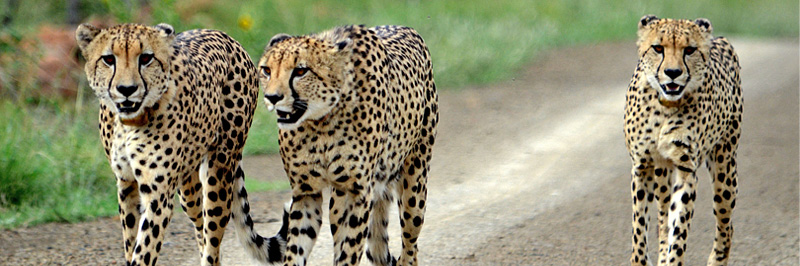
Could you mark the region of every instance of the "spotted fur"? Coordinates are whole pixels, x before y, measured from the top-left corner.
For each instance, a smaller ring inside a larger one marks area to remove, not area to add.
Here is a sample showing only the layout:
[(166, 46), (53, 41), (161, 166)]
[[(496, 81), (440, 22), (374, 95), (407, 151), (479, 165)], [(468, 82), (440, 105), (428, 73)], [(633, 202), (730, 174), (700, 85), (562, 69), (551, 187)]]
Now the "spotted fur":
[(742, 112), (742, 98), (740, 84), (738, 56), (724, 37), (711, 37), (712, 27), (707, 19), (687, 20), (660, 19), (654, 16), (645, 16), (639, 21), (638, 40), (639, 62), (628, 88), (625, 118), (625, 137), (632, 163), (632, 184), (631, 189), (633, 205), (631, 265), (652, 265), (647, 254), (647, 231), (649, 227), (648, 205), (655, 201), (658, 207), (659, 265), (683, 265), (683, 258), (687, 250), (686, 241), (694, 211), (694, 201), (696, 197), (696, 172), (704, 161), (711, 173), (714, 195), (714, 214), (716, 218), (716, 237), (707, 265), (727, 265), (733, 233), (731, 217), (737, 193), (737, 175), (736, 152), (739, 142)]
[[(429, 52), (421, 37), (413, 29), (399, 26), (384, 26), (369, 28), (362, 26), (347, 26), (312, 35), (294, 37), (282, 34), (273, 37), (259, 62), (261, 83), (264, 88), (268, 108), (277, 110), (278, 117), (280, 151), (291, 185), (293, 195), (284, 265), (305, 265), (320, 229), (322, 196), (323, 191), (330, 189), (330, 211), (331, 231), (334, 241), (334, 265), (358, 265), (367, 242), (367, 258), (376, 265), (418, 265), (417, 241), (424, 219), (427, 189), (427, 179), (438, 119), (437, 95), (433, 79)], [(388, 207), (396, 195), (399, 207), (403, 249), (398, 262), (389, 252), (386, 228), (388, 224)]]
[(86, 60), (85, 69), (89, 82), (100, 101), (99, 127), (102, 141), (118, 186), (119, 211), (122, 224), (125, 258), (129, 265), (155, 265), (162, 245), (162, 240), (173, 210), (173, 196), (177, 187), (183, 209), (196, 228), (196, 238), (202, 265), (219, 265), (219, 250), (225, 228), (232, 217), (243, 244), (250, 250), (261, 249), (261, 261), (275, 261), (281, 258), (282, 237), (264, 238), (253, 232), (244, 183), (244, 174), (239, 165), (241, 155), (256, 106), (258, 90), (255, 67), (244, 49), (234, 40), (223, 32), (211, 30), (190, 30), (176, 35), (170, 25), (162, 24), (153, 27), (131, 24), (118, 25), (107, 29), (99, 29), (85, 23), (76, 30), (76, 38)]

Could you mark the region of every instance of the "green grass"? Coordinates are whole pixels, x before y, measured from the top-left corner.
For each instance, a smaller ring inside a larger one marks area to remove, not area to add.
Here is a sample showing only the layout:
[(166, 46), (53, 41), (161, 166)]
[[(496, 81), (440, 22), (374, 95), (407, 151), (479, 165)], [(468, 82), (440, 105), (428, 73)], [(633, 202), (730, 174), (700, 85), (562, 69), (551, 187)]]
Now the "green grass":
[[(135, 1), (106, 0), (84, 2), (81, 9), (86, 14), (110, 14), (122, 21), (152, 24), (167, 22), (177, 29), (208, 28), (223, 30), (242, 43), (254, 60), (258, 60), (265, 44), (271, 36), (281, 32), (296, 35), (316, 32), (340, 25), (351, 24), (381, 25), (396, 24), (411, 26), (419, 31), (431, 50), (436, 81), (439, 88), (452, 89), (509, 79), (541, 51), (556, 47), (614, 40), (630, 41), (632, 50), (638, 18), (646, 14), (655, 14), (660, 17), (687, 18), (705, 17), (712, 21), (716, 34), (755, 37), (798, 37), (798, 2), (790, 0), (761, 0), (634, 1), (630, 0), (606, 1), (581, 0), (551, 1), (508, 0), (504, 1), (458, 1), (327, 0), (308, 2), (243, 0), (238, 5), (208, 0), (175, 1), (169, 0), (153, 0), (150, 15), (141, 15)], [(91, 217), (112, 215), (116, 212), (115, 185), (100, 144), (96, 127), (96, 99), (71, 101), (43, 99), (32, 101), (25, 93), (36, 89), (30, 78), (8, 74), (29, 72), (14, 64), (35, 61), (29, 54), (9, 61), (10, 65), (0, 65), (0, 87), (0, 122), (0, 227), (5, 228), (55, 221), (79, 221)], [(64, 1), (18, 1), (19, 6), (0, 5), (0, 15), (10, 14), (14, 20), (0, 30), (0, 56), (13, 56), (19, 52), (13, 41), (33, 32), (41, 22), (65, 21)], [(245, 149), (245, 154), (263, 154), (277, 152), (275, 117), (259, 106)], [(285, 184), (261, 184), (248, 178), (247, 188), (255, 191), (287, 188)]]
[(0, 149), (0, 218), (0, 227), (9, 227), (39, 223), (43, 221), (78, 221), (89, 217), (110, 215), (116, 212), (114, 180), (97, 137), (96, 117), (59, 103), (41, 103), (36, 106), (28, 106), (20, 109), (20, 104), (2, 100), (0, 104)]
[[(256, 109), (253, 122), (247, 138), (243, 153), (247, 155), (272, 154), (278, 152), (278, 135), (276, 122), (277, 118), (274, 112), (268, 112), (263, 106)], [(259, 93), (259, 105), (263, 104), (263, 93)]]
[(267, 182), (256, 180), (252, 178), (246, 178), (245, 181), (245, 186), (249, 193), (256, 192), (269, 191), (282, 190), (286, 190), (290, 188), (288, 180), (279, 182)]

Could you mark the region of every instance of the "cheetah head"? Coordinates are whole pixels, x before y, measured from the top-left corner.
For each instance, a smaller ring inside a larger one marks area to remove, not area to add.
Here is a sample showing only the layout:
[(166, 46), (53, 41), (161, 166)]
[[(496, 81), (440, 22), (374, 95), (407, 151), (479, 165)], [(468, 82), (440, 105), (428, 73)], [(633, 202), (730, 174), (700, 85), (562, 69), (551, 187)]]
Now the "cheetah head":
[(291, 130), (296, 128), (305, 121), (323, 120), (334, 109), (345, 93), (351, 89), (347, 81), (352, 79), (353, 72), (352, 53), (352, 41), (348, 38), (333, 39), (316, 36), (297, 36), (293, 37), (285, 34), (279, 34), (271, 38), (265, 50), (264, 54), (259, 61), (259, 79), (264, 91), (266, 105), (270, 111), (275, 110), (278, 117), (277, 121), (280, 129)]
[(642, 17), (638, 25), (638, 52), (643, 63), (646, 78), (651, 87), (658, 90), (660, 103), (666, 106), (676, 106), (685, 93), (690, 93), (702, 85), (707, 69), (707, 63), (712, 35), (712, 25), (707, 19), (700, 18), (693, 21), (685, 20), (661, 19), (651, 15)]
[(86, 61), (85, 70), (90, 85), (101, 102), (117, 114), (123, 124), (128, 125), (140, 126), (147, 123), (147, 113), (158, 101), (167, 90), (170, 83), (170, 66), (174, 33), (173, 27), (167, 24), (162, 24), (152, 27), (133, 24), (124, 24), (105, 29), (99, 29), (87, 24), (83, 24), (76, 29), (76, 38), (80, 49)]

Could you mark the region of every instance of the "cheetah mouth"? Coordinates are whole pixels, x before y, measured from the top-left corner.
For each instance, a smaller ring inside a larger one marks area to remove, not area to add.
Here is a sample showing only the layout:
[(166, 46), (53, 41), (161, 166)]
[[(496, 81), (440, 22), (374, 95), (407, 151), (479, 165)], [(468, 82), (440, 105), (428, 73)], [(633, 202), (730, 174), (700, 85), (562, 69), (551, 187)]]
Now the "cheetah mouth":
[(116, 104), (117, 108), (120, 113), (129, 114), (134, 113), (139, 110), (141, 106), (141, 102), (135, 102), (128, 100), (124, 101)]
[(292, 124), (298, 122), (305, 113), (307, 109), (307, 105), (303, 102), (298, 100), (291, 106), (293, 107), (291, 112), (282, 111), (278, 109), (276, 111), (278, 118), (276, 122), (286, 124)]
[(681, 95), (685, 87), (685, 86), (680, 85), (673, 82), (670, 83), (661, 85), (663, 93), (670, 96), (677, 96)]

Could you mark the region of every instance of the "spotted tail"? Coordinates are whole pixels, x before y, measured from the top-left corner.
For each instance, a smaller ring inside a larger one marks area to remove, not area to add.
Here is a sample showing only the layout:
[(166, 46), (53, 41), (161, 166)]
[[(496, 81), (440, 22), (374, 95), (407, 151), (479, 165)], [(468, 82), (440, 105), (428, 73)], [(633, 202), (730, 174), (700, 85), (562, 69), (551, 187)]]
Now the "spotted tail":
[(233, 200), (231, 209), (232, 211), (232, 218), (237, 236), (241, 244), (252, 258), (262, 264), (270, 264), (282, 262), (285, 248), (285, 239), (287, 238), (289, 213), (287, 209), (284, 209), (281, 228), (277, 235), (268, 238), (260, 235), (254, 230), (253, 221), (249, 213), (250, 208), (244, 183), (244, 173), (239, 165), (237, 168), (235, 179), (236, 196)]

